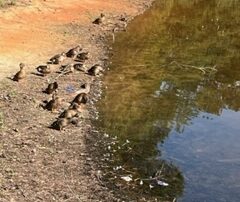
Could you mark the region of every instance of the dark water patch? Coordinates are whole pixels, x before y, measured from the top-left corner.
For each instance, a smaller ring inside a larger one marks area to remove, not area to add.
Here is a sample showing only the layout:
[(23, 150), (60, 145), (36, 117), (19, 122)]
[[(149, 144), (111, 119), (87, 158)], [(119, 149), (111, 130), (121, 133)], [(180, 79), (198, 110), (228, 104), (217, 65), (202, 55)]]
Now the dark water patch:
[[(240, 60), (239, 43), (240, 23), (239, 1), (214, 0), (210, 1), (193, 0), (176, 0), (174, 1), (157, 1), (152, 8), (134, 20), (130, 25), (127, 32), (118, 34), (116, 41), (113, 45), (113, 54), (112, 63), (104, 81), (106, 88), (102, 99), (98, 106), (100, 113), (100, 119), (97, 124), (107, 133), (117, 138), (118, 143), (111, 148), (112, 152), (111, 165), (117, 169), (119, 175), (112, 179), (113, 184), (119, 184), (118, 189), (133, 190), (138, 194), (147, 194), (154, 197), (172, 200), (176, 197), (183, 201), (236, 201), (240, 198), (238, 173), (240, 148), (237, 144), (239, 137), (240, 126), (238, 123), (240, 119), (239, 109), (240, 105)], [(121, 177), (129, 177), (133, 179), (128, 182)], [(159, 181), (164, 182), (166, 186), (158, 185)]]

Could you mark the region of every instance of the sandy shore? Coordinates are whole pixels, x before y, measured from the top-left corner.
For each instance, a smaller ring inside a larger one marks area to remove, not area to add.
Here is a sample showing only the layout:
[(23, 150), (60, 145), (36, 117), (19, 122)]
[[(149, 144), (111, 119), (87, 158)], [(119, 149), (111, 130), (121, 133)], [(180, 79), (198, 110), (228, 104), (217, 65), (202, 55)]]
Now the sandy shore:
[[(51, 56), (64, 51), (79, 44), (90, 53), (90, 57), (86, 64), (87, 68), (97, 63), (106, 66), (108, 60), (106, 55), (108, 48), (105, 43), (107, 37), (111, 36), (112, 30), (115, 26), (123, 26), (119, 18), (123, 16), (130, 20), (150, 6), (150, 1), (144, 0), (125, 0), (121, 1), (111, 0), (85, 0), (81, 1), (77, 0), (57, 0), (48, 1), (32, 0), (27, 3), (23, 1), (12, 7), (0, 10), (0, 39), (0, 75), (1, 81), (0, 90), (0, 165), (0, 202), (65, 201), (69, 202), (82, 201), (121, 201), (101, 181), (101, 171), (97, 169), (97, 160), (93, 151), (98, 152), (95, 144), (98, 140), (98, 135), (94, 136), (95, 132), (90, 121), (96, 116), (94, 104), (101, 96), (101, 77), (92, 77), (82, 72), (78, 72), (59, 77), (58, 72), (59, 66), (55, 65), (51, 74), (46, 77), (40, 77), (33, 74), (37, 65), (45, 64)], [(42, 92), (49, 82), (57, 80), (59, 84), (59, 94), (64, 100), (62, 111), (74, 97), (81, 84), (91, 83), (90, 101), (83, 110), (78, 125), (68, 125), (62, 132), (48, 128), (58, 116), (61, 110), (57, 113), (52, 113), (40, 107), (44, 100), (48, 100), (51, 96), (47, 95)], [(26, 63), (28, 67), (28, 77), (19, 83), (5, 77), (11, 77), (17, 69), (20, 62)], [(101, 12), (105, 13), (107, 20), (103, 25), (98, 26), (91, 23)], [(69, 59), (64, 64), (74, 62)]]

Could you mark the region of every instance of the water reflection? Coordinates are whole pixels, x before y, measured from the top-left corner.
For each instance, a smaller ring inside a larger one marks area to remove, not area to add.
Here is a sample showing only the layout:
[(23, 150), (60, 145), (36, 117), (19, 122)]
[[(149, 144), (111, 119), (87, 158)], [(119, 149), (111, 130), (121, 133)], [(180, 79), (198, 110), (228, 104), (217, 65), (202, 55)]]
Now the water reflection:
[[(124, 142), (126, 139), (130, 140), (132, 148), (131, 152), (119, 152), (117, 162), (124, 162), (128, 169), (136, 169), (139, 177), (149, 177), (161, 169), (162, 162), (158, 160), (161, 155), (161, 149), (165, 149), (163, 142), (168, 137), (164, 157), (173, 161), (183, 172), (187, 170), (192, 174), (194, 170), (188, 169), (191, 165), (185, 166), (173, 160), (175, 156), (185, 156), (184, 152), (193, 152), (189, 150), (179, 149), (178, 153), (174, 153), (174, 143), (178, 136), (173, 134), (182, 134), (191, 140), (197, 140), (203, 136), (204, 144), (201, 149), (209, 151), (208, 156), (217, 154), (205, 148), (211, 147), (207, 137), (196, 131), (206, 130), (206, 134), (214, 128), (222, 128), (219, 126), (229, 124), (229, 118), (224, 118), (213, 126), (211, 120), (218, 116), (223, 117), (223, 111), (238, 112), (240, 107), (240, 65), (240, 37), (239, 14), (240, 2), (235, 0), (214, 0), (210, 1), (196, 0), (192, 1), (186, 0), (156, 1), (153, 8), (135, 20), (130, 26), (128, 32), (119, 34), (114, 45), (114, 54), (112, 61), (111, 69), (107, 74), (105, 81), (107, 89), (99, 107), (102, 116), (101, 125), (109, 134), (116, 135)], [(164, 190), (173, 197), (180, 195), (183, 188), (183, 181), (178, 169), (174, 166), (164, 162), (173, 171), (172, 176), (167, 178), (171, 186)], [(194, 194), (199, 191), (204, 194), (203, 200), (210, 200), (218, 195), (204, 188), (195, 189), (190, 187), (192, 182), (186, 181), (186, 189), (190, 194), (185, 194), (183, 199), (191, 201)], [(194, 164), (194, 155), (186, 155), (185, 161), (190, 161), (195, 165), (201, 165), (195, 175), (209, 177), (205, 169), (204, 164)], [(229, 194), (226, 198), (234, 201), (238, 194), (235, 189), (229, 189)], [(221, 141), (217, 141), (215, 146), (217, 147), (225, 143), (223, 134), (218, 134)], [(202, 128), (196, 127), (197, 123), (202, 123), (202, 120), (206, 120), (206, 125), (201, 124)], [(232, 128), (224, 128), (229, 133), (237, 134)], [(158, 190), (154, 189), (153, 194), (163, 194), (162, 189)], [(179, 148), (183, 145), (189, 147), (184, 143), (177, 140)], [(218, 184), (209, 182), (208, 186), (218, 186)], [(235, 117), (239, 122), (240, 116), (237, 112)], [(222, 171), (214, 177), (221, 178)], [(200, 160), (212, 162), (206, 157)], [(206, 167), (207, 171), (216, 164)], [(192, 131), (197, 137), (193, 135), (186, 135)], [(215, 190), (224, 191), (224, 187)], [(236, 166), (233, 161), (232, 169)], [(170, 153), (172, 158), (167, 158)], [(232, 170), (226, 166), (226, 170)], [(235, 153), (240, 150), (234, 149)], [(199, 201), (196, 197), (194, 201)], [(230, 141), (234, 140), (235, 135)], [(202, 184), (199, 180), (198, 185)]]
[(240, 141), (239, 130), (239, 122), (240, 118), (239, 113), (224, 109), (220, 117), (212, 114), (204, 113), (199, 114), (196, 118), (192, 119), (192, 125), (185, 127), (184, 135), (180, 135), (172, 130), (164, 145), (160, 144), (158, 146), (163, 151), (162, 155), (164, 158), (174, 162), (180, 167), (184, 174), (185, 178), (185, 193), (181, 201), (187, 202), (198, 201), (217, 201), (221, 202), (226, 201), (238, 201), (240, 196), (239, 189), (240, 182), (239, 167), (240, 163), (239, 159), (240, 151), (238, 142)]

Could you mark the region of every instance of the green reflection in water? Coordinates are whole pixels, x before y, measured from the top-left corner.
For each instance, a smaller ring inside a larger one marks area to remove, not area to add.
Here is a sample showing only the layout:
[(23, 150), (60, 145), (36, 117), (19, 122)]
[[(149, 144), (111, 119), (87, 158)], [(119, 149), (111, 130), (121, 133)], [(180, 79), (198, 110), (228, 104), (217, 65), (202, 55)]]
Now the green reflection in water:
[[(136, 176), (145, 178), (153, 175), (161, 168), (162, 162), (157, 159), (161, 154), (157, 147), (157, 142), (163, 142), (172, 130), (184, 134), (184, 126), (191, 125), (191, 120), (201, 112), (205, 112), (220, 115), (223, 109), (239, 110), (240, 106), (239, 100), (240, 96), (240, 51), (240, 24), (239, 0), (214, 0), (210, 1), (202, 0), (167, 0), (169, 1), (159, 0), (149, 11), (135, 19), (131, 24), (127, 32), (118, 34), (117, 39), (113, 46), (113, 52), (112, 63), (104, 81), (107, 88), (99, 106), (101, 115), (100, 126), (110, 134), (118, 136), (122, 141), (129, 140), (133, 149), (129, 151), (120, 151), (116, 160), (116, 164), (122, 163), (129, 169), (137, 169)], [(169, 171), (174, 170), (167, 178), (170, 186), (164, 189), (154, 189), (150, 191), (154, 194), (166, 195), (172, 198), (181, 194), (183, 187), (183, 179), (177, 168), (164, 162)]]

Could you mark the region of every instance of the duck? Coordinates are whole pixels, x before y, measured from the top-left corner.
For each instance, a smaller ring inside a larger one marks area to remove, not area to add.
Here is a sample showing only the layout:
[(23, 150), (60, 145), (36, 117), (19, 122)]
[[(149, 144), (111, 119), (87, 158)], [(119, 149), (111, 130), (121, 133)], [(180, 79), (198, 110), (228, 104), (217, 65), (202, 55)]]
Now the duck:
[(80, 51), (82, 51), (81, 45), (79, 45), (69, 50), (66, 54), (67, 57), (73, 58), (77, 56), (78, 53), (79, 55)]
[(70, 122), (70, 120), (66, 118), (59, 118), (54, 122), (52, 123), (51, 128), (55, 129), (60, 131), (66, 127), (67, 127)]
[(102, 24), (105, 20), (105, 16), (102, 12), (100, 15), (101, 16), (97, 18), (91, 23), (99, 25)]
[(87, 71), (89, 75), (93, 76), (97, 76), (98, 75), (102, 72), (103, 72), (103, 68), (98, 64), (96, 64), (93, 66)]
[(52, 99), (48, 102), (47, 103), (45, 106), (45, 110), (46, 109), (53, 112), (57, 111), (61, 106), (63, 101), (62, 98), (56, 96), (56, 94), (53, 94)]
[(66, 58), (66, 56), (67, 58), (66, 53), (62, 52), (61, 54), (58, 54), (54, 56), (51, 58), (50, 57), (50, 62), (53, 64), (59, 64), (63, 62)]
[(41, 65), (36, 68), (36, 69), (42, 76), (46, 76), (46, 75), (51, 73), (51, 70), (50, 65), (46, 64), (48, 65)]
[(20, 70), (21, 71), (19, 71), (14, 75), (13, 80), (18, 82), (19, 81), (25, 78), (26, 77), (25, 66), (27, 66), (23, 63), (21, 63), (19, 64)]
[(52, 94), (52, 93), (56, 92), (56, 91), (58, 88), (58, 84), (55, 80), (55, 82), (49, 84), (47, 88), (46, 88), (44, 92), (48, 94)]
[(71, 103), (72, 106), (74, 103), (80, 104), (78, 105), (82, 104), (86, 104), (88, 102), (89, 98), (87, 94), (85, 93), (79, 93), (73, 100)]
[(79, 53), (76, 57), (76, 60), (80, 62), (86, 62), (84, 61), (89, 59), (88, 55), (90, 53), (88, 52), (81, 52), (83, 53)]

